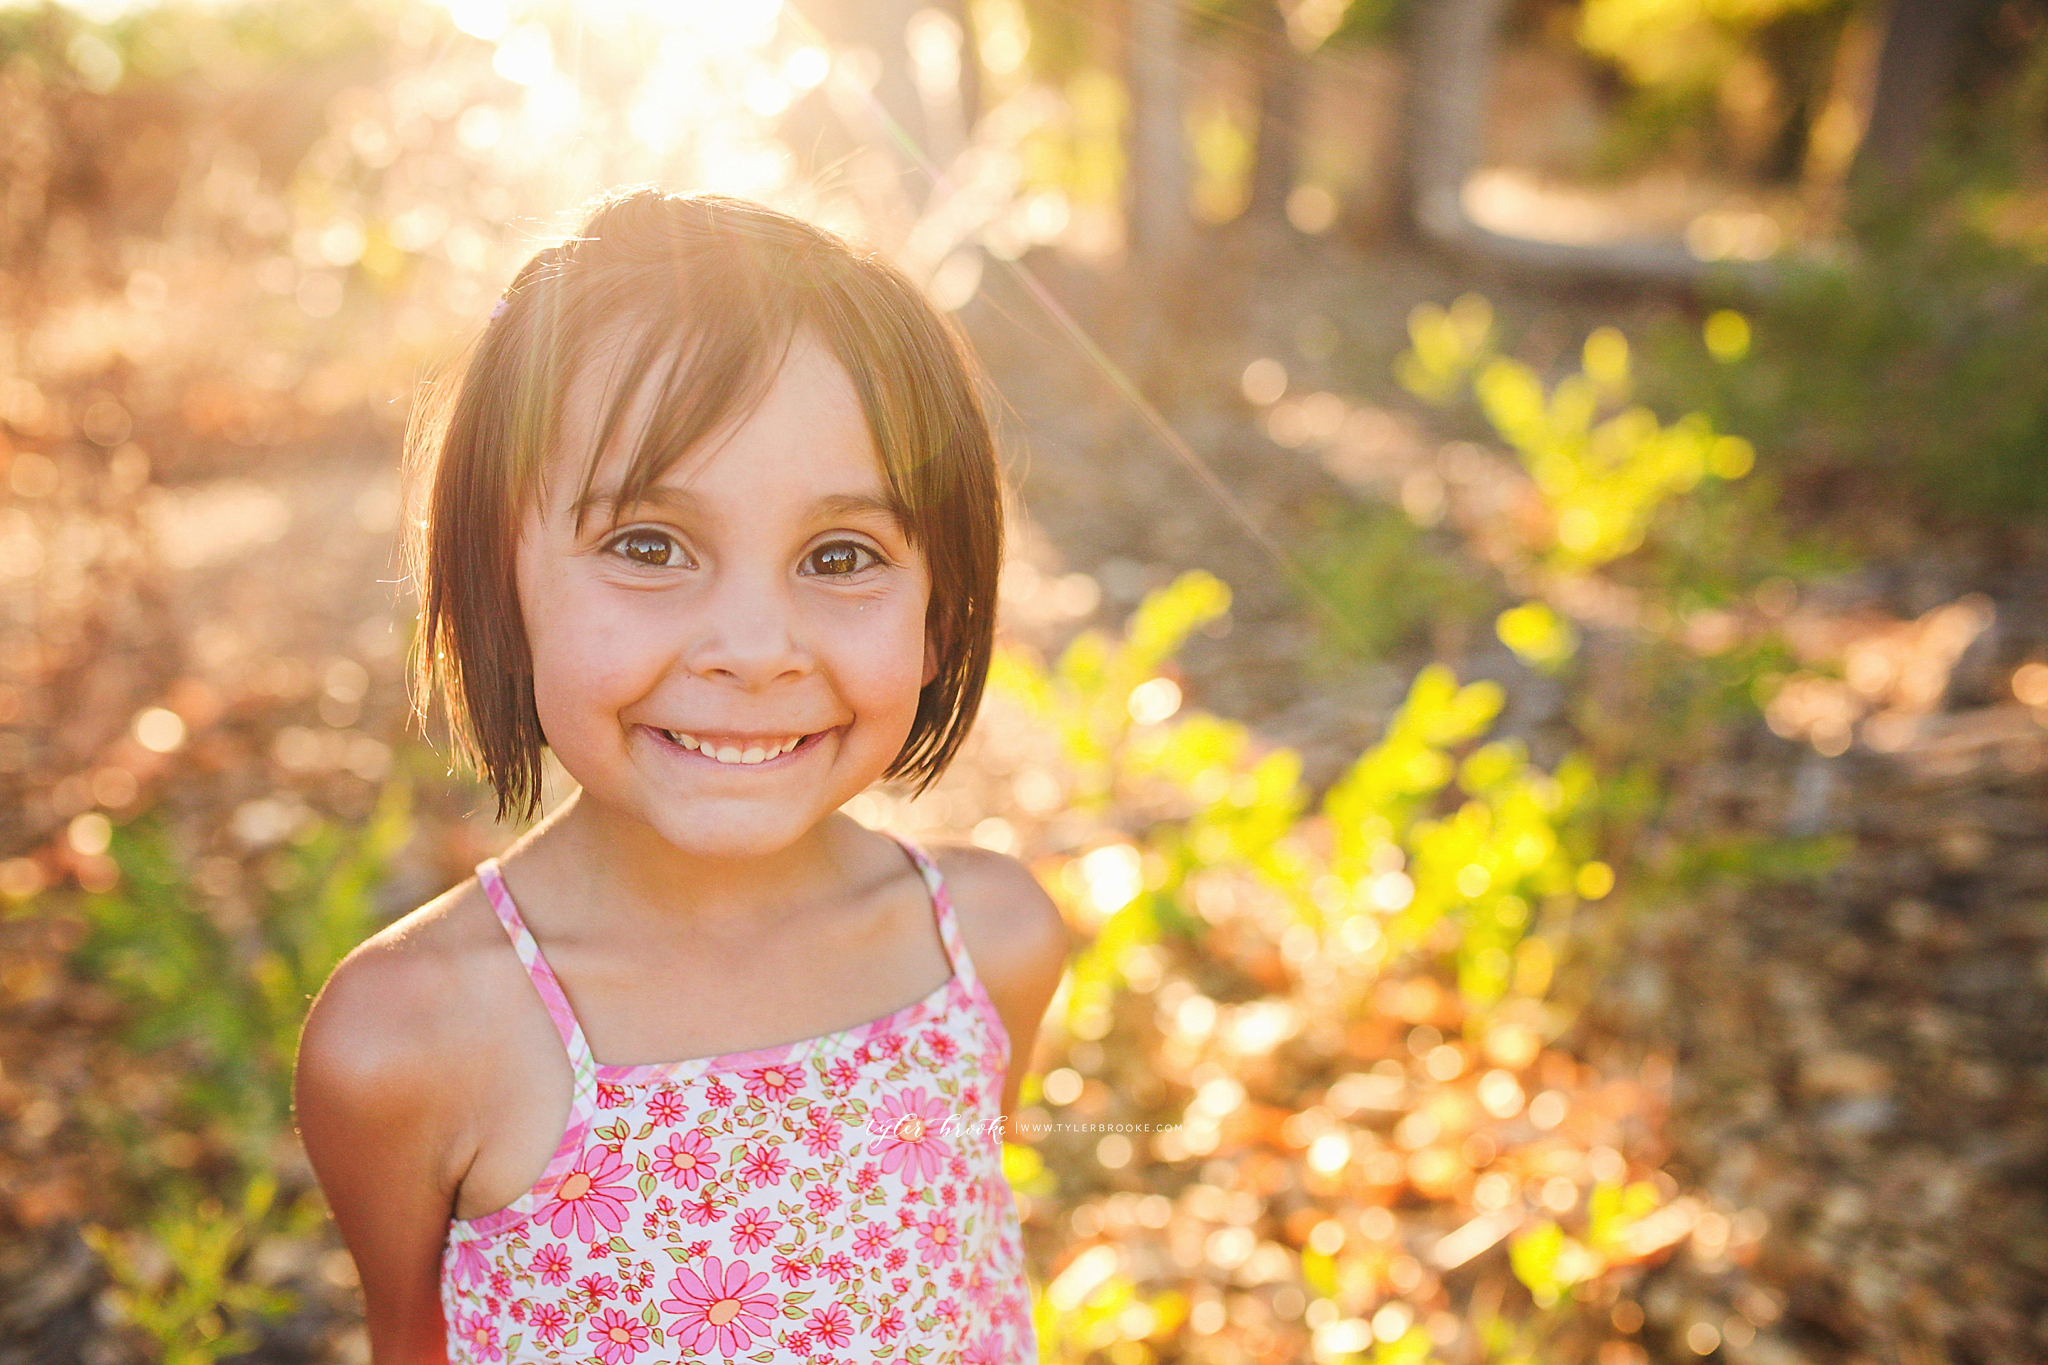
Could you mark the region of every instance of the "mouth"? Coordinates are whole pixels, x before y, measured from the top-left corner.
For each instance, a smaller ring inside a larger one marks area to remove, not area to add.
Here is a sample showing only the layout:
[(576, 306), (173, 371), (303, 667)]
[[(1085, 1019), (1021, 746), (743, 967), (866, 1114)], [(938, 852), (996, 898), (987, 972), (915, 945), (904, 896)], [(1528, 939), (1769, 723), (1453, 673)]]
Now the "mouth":
[(808, 734), (741, 738), (710, 735), (702, 736), (651, 726), (643, 726), (661, 745), (700, 762), (726, 767), (758, 767), (779, 766), (790, 762), (832, 731), (828, 730)]

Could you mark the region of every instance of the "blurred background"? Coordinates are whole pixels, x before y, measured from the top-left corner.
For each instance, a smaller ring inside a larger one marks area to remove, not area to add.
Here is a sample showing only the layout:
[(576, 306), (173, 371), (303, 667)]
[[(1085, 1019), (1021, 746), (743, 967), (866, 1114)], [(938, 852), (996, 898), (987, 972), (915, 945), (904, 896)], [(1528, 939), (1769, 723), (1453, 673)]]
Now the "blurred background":
[(460, 0), (0, 4), (0, 1363), (366, 1362), (357, 1287), (289, 1124), (290, 1057), (309, 996), (343, 952), (516, 837), (404, 696), (414, 608), (395, 556), (399, 446), (420, 385), (472, 338), (519, 261), (569, 228), (588, 194), (633, 181), (743, 194), (803, 213), (889, 253), (961, 320), (987, 364), (1015, 500), (999, 662), (972, 746), (923, 798), (877, 789), (849, 808), (864, 822), (1027, 858), (1085, 941), (1047, 1019), (1006, 1168), (1020, 1200), (1046, 1361), (1921, 1365), (2037, 1361), (2048, 1347), (2048, 5), (2032, 0)]

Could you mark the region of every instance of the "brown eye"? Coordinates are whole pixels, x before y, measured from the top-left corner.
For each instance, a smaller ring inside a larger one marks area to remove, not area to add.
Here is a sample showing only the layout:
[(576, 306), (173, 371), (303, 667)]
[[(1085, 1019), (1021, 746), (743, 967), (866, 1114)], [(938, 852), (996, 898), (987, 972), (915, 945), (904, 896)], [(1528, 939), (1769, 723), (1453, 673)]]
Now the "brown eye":
[(868, 566), (859, 561), (863, 554), (879, 563), (879, 556), (864, 546), (854, 542), (833, 542), (814, 551), (811, 558), (820, 565), (820, 576), (848, 576)]
[(677, 545), (672, 536), (650, 529), (640, 529), (625, 533), (612, 542), (612, 546), (634, 562), (655, 567), (665, 567), (671, 563), (671, 551)]

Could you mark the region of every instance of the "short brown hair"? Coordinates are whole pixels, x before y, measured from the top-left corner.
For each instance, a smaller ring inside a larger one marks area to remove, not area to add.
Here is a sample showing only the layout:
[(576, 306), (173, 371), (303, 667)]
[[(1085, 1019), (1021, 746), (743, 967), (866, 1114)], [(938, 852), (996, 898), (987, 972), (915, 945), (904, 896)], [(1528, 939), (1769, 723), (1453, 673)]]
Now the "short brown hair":
[[(891, 506), (930, 566), (931, 594), (926, 623), (940, 660), (937, 675), (922, 689), (912, 731), (882, 778), (912, 780), (920, 793), (948, 766), (975, 717), (990, 662), (1002, 537), (1002, 483), (973, 358), (959, 332), (896, 267), (803, 220), (742, 199), (636, 189), (601, 198), (575, 235), (527, 261), (451, 383), (438, 381), (408, 435), (406, 561), (422, 606), (410, 673), (414, 710), (423, 724), (436, 694), (444, 701), (454, 742), (497, 795), (499, 818), (540, 811), (542, 735), (513, 565), (519, 519), (558, 431), (566, 390), (600, 336), (626, 334), (615, 383), (574, 507), (579, 524), (592, 506), (626, 507), (693, 446), (760, 400), (800, 328), (810, 327), (849, 374), (879, 455)], [(619, 489), (592, 494), (591, 480), (631, 398), (665, 357), (675, 357)]]

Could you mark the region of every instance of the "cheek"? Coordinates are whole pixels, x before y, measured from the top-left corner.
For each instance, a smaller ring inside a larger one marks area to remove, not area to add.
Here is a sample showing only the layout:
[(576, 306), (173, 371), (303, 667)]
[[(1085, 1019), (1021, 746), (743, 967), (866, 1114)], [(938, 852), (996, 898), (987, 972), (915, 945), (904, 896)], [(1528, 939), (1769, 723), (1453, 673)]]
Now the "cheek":
[(545, 723), (552, 718), (557, 729), (575, 723), (576, 714), (595, 705), (620, 704), (634, 696), (646, 673), (648, 632), (634, 629), (604, 597), (581, 589), (564, 575), (541, 572), (521, 575), (520, 602), (532, 664), (536, 708)]
[(892, 604), (886, 608), (871, 605), (862, 616), (884, 611), (887, 623), (863, 621), (847, 642), (837, 672), (840, 684), (852, 694), (850, 698), (875, 711), (900, 711), (913, 716), (925, 678), (925, 637), (923, 605)]

